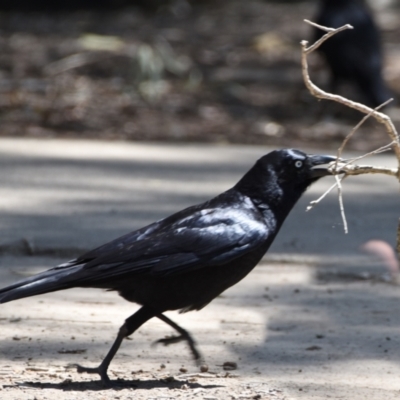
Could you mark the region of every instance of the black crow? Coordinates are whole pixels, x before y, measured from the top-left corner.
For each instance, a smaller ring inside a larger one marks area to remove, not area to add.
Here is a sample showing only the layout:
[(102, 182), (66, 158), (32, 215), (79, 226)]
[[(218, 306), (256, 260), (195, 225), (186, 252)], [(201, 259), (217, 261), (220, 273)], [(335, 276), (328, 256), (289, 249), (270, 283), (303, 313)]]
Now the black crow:
[(144, 323), (155, 316), (179, 331), (180, 336), (159, 340), (167, 344), (186, 339), (196, 359), (200, 359), (200, 355), (190, 334), (165, 316), (163, 312), (170, 310), (188, 311), (201, 309), (226, 289), (240, 281), (256, 266), (270, 246), (288, 214), (309, 185), (330, 172), (327, 167), (318, 167), (336, 160), (333, 156), (309, 155), (297, 150), (286, 149), (274, 151), (260, 158), (234, 187), (206, 202), (187, 208), (168, 217), (119, 238), (64, 264), (0, 290), (0, 303), (74, 287), (100, 288), (118, 291), (123, 298), (143, 306), (127, 319), (120, 329), (115, 342), (102, 362), (97, 368), (87, 368), (77, 365), (78, 372), (98, 373), (104, 383), (109, 382), (107, 370), (123, 339), (130, 335)]
[[(328, 39), (318, 50), (323, 54), (329, 66), (331, 74), (330, 90), (334, 93), (340, 81), (347, 81), (355, 85), (369, 106), (375, 107), (387, 101), (391, 96), (385, 85), (382, 75), (382, 53), (380, 33), (375, 23), (371, 12), (363, 0), (320, 0), (318, 12), (314, 20), (317, 24), (333, 28), (337, 28), (346, 24), (351, 24), (355, 29), (341, 32)], [(314, 39), (317, 40), (327, 32), (314, 28)]]

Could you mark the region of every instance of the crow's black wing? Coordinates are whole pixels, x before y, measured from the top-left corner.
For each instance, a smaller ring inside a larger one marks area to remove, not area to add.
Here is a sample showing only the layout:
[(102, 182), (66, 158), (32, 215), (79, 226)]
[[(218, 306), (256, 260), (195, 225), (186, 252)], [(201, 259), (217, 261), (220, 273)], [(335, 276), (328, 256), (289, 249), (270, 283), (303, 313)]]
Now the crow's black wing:
[(226, 263), (254, 249), (263, 244), (269, 235), (275, 232), (274, 226), (267, 227), (258, 210), (247, 208), (243, 209), (239, 208), (234, 209), (226, 208), (224, 209), (203, 209), (168, 226), (160, 227), (153, 233), (140, 240), (136, 240), (131, 243), (126, 243), (119, 249), (99, 256), (85, 263), (82, 267), (82, 273), (80, 279), (93, 282), (100, 281), (113, 277), (131, 276), (136, 274), (167, 275), (177, 274), (206, 266)]
[(108, 245), (104, 247), (102, 252), (96, 251), (97, 257), (85, 262), (75, 260), (19, 282), (0, 290), (0, 303), (35, 295), (73, 287), (108, 287), (106, 283), (110, 282), (110, 289), (114, 279), (129, 279), (138, 275), (148, 274), (154, 276), (162, 276), (178, 274), (207, 266), (224, 264), (264, 244), (268, 238), (272, 239), (276, 232), (276, 225), (272, 220), (270, 224), (266, 224), (256, 207), (240, 207), (236, 203), (236, 207), (201, 209), (191, 213), (180, 214), (182, 218), (174, 218), (173, 224), (167, 219), (158, 222), (147, 235), (142, 232), (138, 237), (133, 232), (134, 241), (124, 240), (122, 245), (117, 245), (118, 241), (112, 246), (110, 251), (105, 251)]
[(208, 266), (226, 263), (255, 249), (275, 236), (277, 223), (271, 214), (271, 221), (266, 223), (260, 211), (249, 198), (234, 190), (230, 190), (205, 203), (188, 208), (136, 231), (132, 232), (89, 252), (78, 258), (42, 273), (15, 283), (10, 286), (0, 289), (0, 303), (35, 295), (73, 287), (112, 287), (113, 278), (119, 280), (145, 274), (156, 276), (172, 275)]

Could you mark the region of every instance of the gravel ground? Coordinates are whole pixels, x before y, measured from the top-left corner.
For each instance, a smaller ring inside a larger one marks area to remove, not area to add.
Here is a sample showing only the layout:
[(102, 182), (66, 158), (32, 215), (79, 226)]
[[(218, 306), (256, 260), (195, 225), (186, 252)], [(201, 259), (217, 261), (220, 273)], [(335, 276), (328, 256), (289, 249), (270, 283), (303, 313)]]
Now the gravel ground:
[[(137, 307), (120, 299), (116, 294), (93, 290), (75, 289), (5, 304), (1, 307), (2, 356), (0, 367), (1, 384), (0, 395), (2, 399), (101, 399), (289, 399), (397, 399), (400, 391), (399, 341), (398, 332), (400, 317), (397, 311), (400, 294), (397, 286), (380, 280), (381, 267), (374, 265), (375, 275), (366, 275), (363, 266), (350, 273), (347, 265), (335, 266), (264, 264), (257, 268), (240, 284), (226, 292), (202, 311), (179, 315), (173, 312), (171, 317), (195, 335), (210, 370), (202, 372), (194, 365), (184, 344), (152, 347), (152, 342), (172, 333), (170, 328), (158, 321), (150, 321), (124, 343), (110, 367), (110, 375), (116, 386), (104, 389), (96, 376), (81, 375), (66, 366), (72, 363), (97, 365), (110, 346), (120, 324)], [(4, 256), (0, 263), (1, 282), (7, 285), (19, 277), (56, 264), (64, 260), (49, 258)], [(223, 366), (225, 362), (236, 363), (237, 369), (226, 370)]]

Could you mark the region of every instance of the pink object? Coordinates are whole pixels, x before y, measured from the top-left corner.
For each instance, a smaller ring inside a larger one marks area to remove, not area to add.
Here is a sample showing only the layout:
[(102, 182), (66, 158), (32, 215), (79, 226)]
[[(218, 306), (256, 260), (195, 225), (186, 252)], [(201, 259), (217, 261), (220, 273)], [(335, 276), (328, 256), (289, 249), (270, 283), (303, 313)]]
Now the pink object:
[(392, 246), (386, 242), (381, 240), (370, 240), (361, 246), (361, 249), (379, 258), (384, 264), (388, 269), (391, 275), (394, 276), (398, 275), (400, 269), (399, 262), (397, 258), (396, 254)]

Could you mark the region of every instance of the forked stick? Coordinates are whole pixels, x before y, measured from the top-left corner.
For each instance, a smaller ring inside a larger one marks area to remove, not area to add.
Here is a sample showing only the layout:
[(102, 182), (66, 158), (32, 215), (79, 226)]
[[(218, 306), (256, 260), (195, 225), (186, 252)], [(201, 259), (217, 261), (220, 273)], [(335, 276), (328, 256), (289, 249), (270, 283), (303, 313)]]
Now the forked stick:
[[(336, 177), (336, 184), (317, 200), (313, 201), (307, 209), (307, 211), (324, 198), (327, 193), (337, 186), (339, 190), (339, 197), (340, 207), (346, 234), (347, 232), (347, 224), (345, 216), (342, 197), (341, 180), (350, 175), (356, 175), (377, 173), (395, 176), (400, 183), (400, 139), (395, 127), (389, 116), (379, 111), (377, 111), (393, 99), (391, 99), (374, 109), (357, 102), (352, 101), (344, 97), (326, 92), (321, 89), (312, 82), (309, 75), (308, 68), (307, 56), (314, 51), (333, 35), (348, 29), (354, 29), (348, 24), (338, 28), (332, 28), (321, 26), (305, 19), (306, 23), (328, 32), (312, 45), (308, 46), (308, 42), (304, 40), (301, 44), (302, 51), (301, 56), (303, 79), (307, 88), (314, 97), (321, 99), (332, 100), (359, 111), (365, 115), (362, 120), (358, 123), (346, 137), (338, 150), (338, 158), (340, 157), (348, 141), (356, 131), (369, 117), (373, 117), (384, 126), (391, 140), (389, 144), (363, 156), (355, 159), (344, 162), (338, 160), (332, 164), (331, 168), (332, 172)], [(389, 168), (377, 166), (365, 165), (355, 165), (353, 162), (368, 155), (377, 154), (383, 151), (387, 151), (389, 148), (393, 149), (398, 164), (397, 168)], [(397, 252), (400, 258), (400, 218), (397, 233)], [(339, 174), (344, 174), (344, 178), (340, 180), (337, 176)]]

